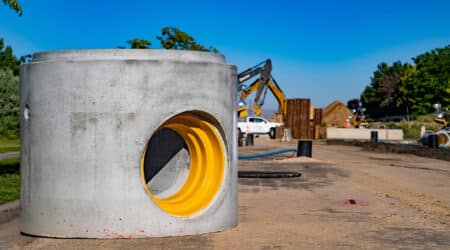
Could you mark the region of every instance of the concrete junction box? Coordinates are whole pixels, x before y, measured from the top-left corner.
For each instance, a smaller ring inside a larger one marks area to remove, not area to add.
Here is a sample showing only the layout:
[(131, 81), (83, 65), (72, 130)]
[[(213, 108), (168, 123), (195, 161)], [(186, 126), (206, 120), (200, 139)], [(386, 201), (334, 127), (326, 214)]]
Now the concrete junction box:
[(237, 225), (237, 152), (235, 131), (236, 66), (226, 64), (223, 55), (201, 52), (165, 50), (81, 50), (35, 53), (32, 61), (21, 66), (20, 101), (21, 125), (21, 232), (33, 235), (56, 237), (115, 238), (170, 236), (175, 235), (188, 235), (220, 231)]

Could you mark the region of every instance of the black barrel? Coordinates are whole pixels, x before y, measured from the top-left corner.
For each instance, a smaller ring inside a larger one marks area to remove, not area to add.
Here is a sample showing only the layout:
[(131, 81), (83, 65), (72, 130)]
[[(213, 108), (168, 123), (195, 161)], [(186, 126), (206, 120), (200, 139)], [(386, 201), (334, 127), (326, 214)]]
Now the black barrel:
[(428, 137), (428, 147), (431, 148), (437, 148), (439, 147), (438, 136), (437, 134), (430, 134)]
[(374, 144), (378, 143), (378, 131), (371, 131), (371, 135), (370, 142), (372, 143), (376, 143)]
[(245, 145), (249, 146), (253, 146), (254, 144), (254, 134), (250, 133), (248, 134), (247, 135), (247, 144)]
[(297, 153), (297, 157), (301, 156), (312, 157), (312, 141), (310, 140), (299, 140), (298, 142)]
[(270, 128), (269, 135), (270, 139), (275, 139), (276, 137), (276, 129), (277, 128), (274, 127)]

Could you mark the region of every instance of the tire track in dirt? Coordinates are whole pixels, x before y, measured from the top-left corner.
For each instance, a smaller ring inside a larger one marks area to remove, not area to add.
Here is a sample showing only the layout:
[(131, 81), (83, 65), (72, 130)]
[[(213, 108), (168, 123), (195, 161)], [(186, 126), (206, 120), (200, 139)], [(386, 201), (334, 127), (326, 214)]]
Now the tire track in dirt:
[(428, 194), (415, 192), (406, 188), (385, 180), (377, 176), (374, 176), (358, 170), (352, 170), (353, 181), (358, 182), (358, 187), (363, 190), (374, 194), (382, 198), (389, 198), (393, 199), (419, 211), (424, 214), (424, 218), (433, 220), (447, 227), (450, 227), (450, 204), (444, 201), (439, 200)]

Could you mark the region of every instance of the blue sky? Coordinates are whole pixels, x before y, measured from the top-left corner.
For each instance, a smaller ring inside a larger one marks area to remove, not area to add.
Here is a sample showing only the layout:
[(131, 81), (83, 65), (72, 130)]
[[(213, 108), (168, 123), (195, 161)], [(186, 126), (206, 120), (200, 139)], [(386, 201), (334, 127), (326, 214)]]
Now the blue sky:
[[(226, 58), (228, 63), (237, 65), (239, 71), (256, 64), (270, 57), (273, 63), (273, 75), (289, 98), (310, 98), (314, 105), (322, 107), (337, 99), (345, 102), (351, 98), (358, 97), (370, 80), (371, 75), (378, 63), (385, 61), (390, 63), (396, 60), (409, 61), (417, 54), (450, 44), (450, 1), (442, 0), (414, 1), (387, 0), (369, 1), (294, 1), (194, 1), (135, 1), (91, 0), (65, 1), (51, 0), (31, 1), (19, 0), (24, 10), (23, 16), (19, 17), (8, 8), (0, 7), (0, 35), (8, 45), (12, 45), (17, 56), (45, 50), (90, 48), (114, 48), (135, 37), (151, 40), (155, 49), (160, 47), (155, 37), (160, 34), (161, 27), (170, 26), (177, 27), (194, 36), (199, 43), (216, 47)], [(268, 96), (265, 108), (276, 108), (274, 98)]]

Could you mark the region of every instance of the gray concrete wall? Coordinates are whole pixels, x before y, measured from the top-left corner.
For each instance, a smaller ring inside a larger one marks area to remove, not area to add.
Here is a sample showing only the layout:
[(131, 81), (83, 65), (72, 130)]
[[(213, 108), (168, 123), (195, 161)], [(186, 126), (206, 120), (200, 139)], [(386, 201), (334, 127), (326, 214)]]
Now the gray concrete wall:
[(378, 131), (378, 140), (403, 140), (403, 131), (400, 129), (376, 129), (354, 128), (327, 128), (327, 139), (343, 139), (366, 140), (370, 140), (371, 136), (371, 131)]
[[(205, 52), (154, 50), (79, 50), (47, 52), (35, 54), (33, 61), (21, 66), (20, 100), (21, 124), (21, 231), (29, 234), (56, 237), (90, 237), (94, 238), (141, 237), (196, 234), (223, 230), (237, 225), (237, 162), (235, 102), (236, 98), (236, 67), (226, 64), (223, 56)], [(160, 209), (145, 192), (141, 180), (140, 161), (146, 145), (153, 132), (165, 121), (176, 114), (197, 109), (209, 113), (218, 120), (223, 129), (227, 155), (224, 184), (210, 206), (198, 214), (183, 218), (169, 215)]]

